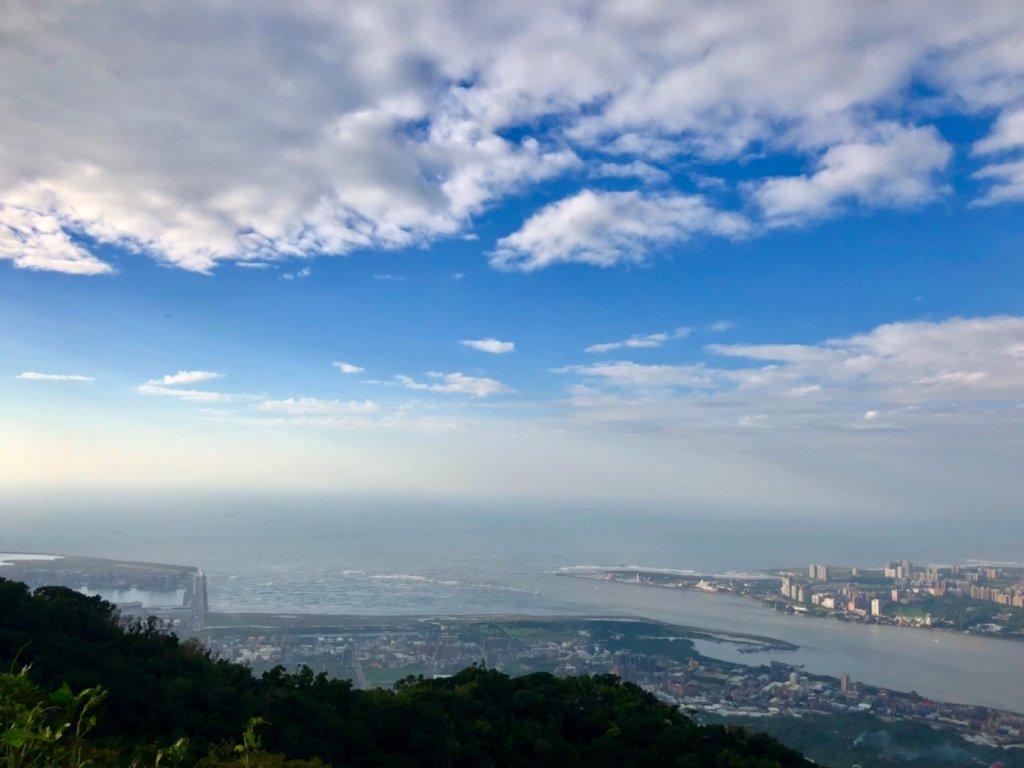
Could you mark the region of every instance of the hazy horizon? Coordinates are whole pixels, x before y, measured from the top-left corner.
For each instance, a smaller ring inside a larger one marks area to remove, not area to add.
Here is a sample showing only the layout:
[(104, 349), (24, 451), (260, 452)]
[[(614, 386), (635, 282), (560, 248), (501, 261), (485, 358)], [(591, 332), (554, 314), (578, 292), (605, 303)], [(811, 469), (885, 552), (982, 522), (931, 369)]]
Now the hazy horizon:
[(1014, 3), (979, 2), (966, 9), (913, 0), (885, 6), (768, 2), (672, 4), (550, 3), (532, 12), (438, 0), (408, 4), (222, 3), (214, 6), (111, 1), (51, 6), (15, 1), (0, 22), (0, 118), (0, 325), (0, 495), (177, 493), (395, 496), (493, 505), (540, 503), (555, 509), (602, 502), (656, 509), (712, 509), (771, 522), (776, 516), (926, 526), (967, 516), (979, 527), (1010, 532), (1024, 493), (1024, 287), (1020, 262), (1024, 195), (1024, 14)]
[[(624, 504), (612, 501), (569, 504), (534, 502), (350, 495), (200, 493), (64, 494), (6, 496), (0, 507), (4, 550), (145, 560), (161, 552), (178, 564), (210, 567), (201, 558), (223, 546), (234, 549), (236, 561), (249, 543), (262, 563), (274, 560), (274, 544), (293, 549), (344, 539), (347, 532), (356, 531), (369, 548), (377, 547), (388, 559), (393, 555), (381, 543), (417, 530), (433, 544), (422, 556), (443, 562), (462, 555), (463, 541), (473, 540), (499, 560), (506, 556), (499, 547), (506, 536), (527, 535), (538, 541), (550, 539), (547, 567), (585, 565), (627, 565), (717, 571), (805, 566), (807, 561), (876, 568), (891, 560), (907, 558), (921, 565), (1021, 561), (1018, 542), (1024, 539), (1024, 523), (1016, 516), (999, 527), (980, 528), (972, 515), (933, 516), (925, 521), (865, 510), (859, 514), (827, 519), (807, 511), (792, 513), (773, 509)], [(599, 561), (569, 562), (574, 551), (580, 557), (591, 551)], [(565, 558), (558, 557), (560, 543), (565, 546)]]

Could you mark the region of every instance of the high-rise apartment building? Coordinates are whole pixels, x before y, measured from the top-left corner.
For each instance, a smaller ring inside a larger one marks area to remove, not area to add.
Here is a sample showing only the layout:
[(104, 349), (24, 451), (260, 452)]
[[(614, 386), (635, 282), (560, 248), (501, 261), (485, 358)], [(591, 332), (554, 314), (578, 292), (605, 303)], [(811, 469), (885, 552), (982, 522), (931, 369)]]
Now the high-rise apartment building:
[(828, 566), (823, 564), (811, 564), (808, 568), (809, 579), (820, 581), (830, 581), (830, 570)]

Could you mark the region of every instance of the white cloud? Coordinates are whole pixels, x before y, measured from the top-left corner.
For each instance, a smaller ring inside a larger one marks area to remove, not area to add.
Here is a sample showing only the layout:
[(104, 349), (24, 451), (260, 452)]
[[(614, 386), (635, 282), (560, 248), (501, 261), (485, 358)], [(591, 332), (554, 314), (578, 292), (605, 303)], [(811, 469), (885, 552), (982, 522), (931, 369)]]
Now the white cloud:
[[(986, 317), (935, 322), (899, 322), (834, 339), (774, 338), (772, 344), (722, 344), (702, 355), (681, 344), (674, 365), (649, 366), (624, 360), (565, 369), (566, 402), (487, 403), (443, 400), (440, 394), (469, 395), (485, 391), (461, 373), (392, 380), (392, 388), (411, 384), (410, 403), (389, 404), (283, 395), (274, 398), (195, 391), (180, 385), (155, 387), (151, 394), (185, 398), (196, 417), (212, 422), (199, 433), (121, 430), (109, 440), (91, 430), (66, 430), (44, 443), (17, 424), (6, 432), (8, 461), (44, 480), (68, 476), (64, 465), (56, 475), (39, 470), (80, 431), (84, 442), (71, 455), (82, 479), (106, 482), (112, 466), (120, 477), (142, 485), (176, 477), (213, 486), (255, 482), (262, 488), (303, 488), (311, 465), (322, 466), (321, 487), (336, 490), (372, 471), (381, 477), (380, 488), (471, 494), (458, 480), (468, 474), (477, 499), (528, 493), (578, 501), (581, 493), (616, 500), (639, 498), (660, 504), (688, 502), (813, 510), (817, 514), (897, 510), (907, 518), (930, 519), (982, 506), (1010, 517), (1018, 512), (1021, 487), (1019, 452), (1024, 416), (1024, 317)], [(308, 438), (303, 429), (377, 431), (380, 439)], [(250, 425), (278, 431), (271, 440), (254, 440)], [(413, 467), (424, 479), (414, 482), (392, 470)], [(417, 441), (419, 435), (439, 433), (453, 439)]]
[(610, 342), (593, 344), (585, 348), (583, 352), (590, 353), (604, 353), (620, 349), (627, 347), (632, 348), (652, 348), (661, 346), (663, 342), (667, 340), (667, 334), (659, 333), (632, 337), (624, 341), (618, 342)]
[(73, 241), (69, 234), (70, 226), (53, 213), (35, 211), (18, 206), (5, 204), (0, 200), (0, 260), (7, 260), (20, 268), (43, 271), (52, 271), (78, 275), (99, 275), (112, 273), (114, 269), (111, 265), (93, 256), (83, 247)]
[(972, 153), (978, 155), (986, 155), (1024, 147), (1024, 108), (1015, 111), (1005, 112), (998, 118), (989, 135), (975, 143), (972, 148)]
[(709, 349), (712, 357), (683, 359), (673, 365), (645, 365), (625, 361), (568, 369), (567, 414), (556, 424), (569, 433), (582, 433), (595, 443), (616, 439), (628, 445), (645, 445), (672, 456), (715, 457), (718, 494), (727, 495), (736, 483), (744, 485), (760, 470), (780, 478), (783, 495), (792, 500), (820, 494), (820, 510), (835, 509), (835, 498), (851, 501), (851, 508), (959, 512), (986, 498), (988, 507), (1014, 514), (1022, 491), (1018, 456), (1024, 418), (1024, 317), (991, 317), (883, 325), (862, 334), (810, 344), (723, 345)]
[(160, 386), (174, 386), (184, 384), (192, 384), (224, 378), (222, 373), (196, 370), (193, 371), (180, 371), (174, 374), (168, 374), (158, 379), (151, 380), (145, 383)]
[[(872, 111), (906, 98), (913, 79), (926, 82), (948, 100), (943, 106), (976, 108), (1018, 99), (1024, 86), (1018, 42), (1024, 23), (1007, 3), (981, 2), (969, 21), (955, 8), (936, 9), (933, 3), (909, 2), (881, 10), (827, 2), (799, 10), (782, 1), (745, 3), (725, 9), (710, 3), (695, 6), (686, 14), (668, 13), (652, 24), (650, 5), (630, 11), (615, 8), (623, 37), (630, 34), (651, 63), (644, 76), (608, 89), (603, 108), (579, 123), (577, 134), (596, 143), (623, 133), (634, 138), (634, 147), (646, 141), (674, 141), (676, 153), (689, 150), (713, 157), (730, 157), (746, 151), (755, 142), (779, 143), (780, 135), (802, 148), (822, 148), (849, 139), (873, 117)], [(622, 72), (622, 82), (637, 72), (622, 62), (633, 62), (633, 47), (615, 47), (615, 64)]]
[(685, 151), (677, 142), (654, 135), (631, 132), (625, 132), (613, 137), (605, 137), (601, 147), (602, 152), (615, 156), (637, 156), (644, 157), (657, 161), (671, 160)]
[[(208, 271), (225, 259), (248, 261), (318, 253), (343, 253), (362, 246), (397, 247), (452, 234), (493, 198), (557, 173), (576, 160), (570, 149), (543, 146), (533, 138), (510, 142), (467, 113), (453, 84), (474, 66), (453, 42), (470, 31), (457, 23), (458, 9), (372, 9), (344, 15), (306, 1), (289, 9), (230, 2), (183, 19), (172, 4), (157, 4), (145, 13), (115, 4), (89, 10), (67, 7), (42, 14), (28, 6), (6, 13), (6, 33), (20, 40), (0, 53), (0, 68), (18, 75), (19, 91), (0, 92), (0, 110), (7, 129), (0, 164), (0, 201), (12, 202), (2, 191), (21, 185), (17, 198), (32, 201), (29, 211), (59, 220), (99, 241), (123, 244), (185, 269)], [(411, 12), (416, 31), (406, 27)]]
[(650, 184), (667, 183), (671, 177), (667, 172), (648, 163), (641, 161), (635, 161), (628, 163), (601, 163), (590, 173), (593, 178), (618, 178), (623, 179), (636, 178)]
[(690, 334), (690, 328), (680, 327), (670, 333), (636, 334), (623, 341), (593, 344), (583, 350), (588, 353), (604, 353), (625, 348), (636, 349), (661, 347), (667, 340), (682, 338)]
[(737, 323), (730, 321), (718, 321), (709, 326), (709, 329), (714, 332), (723, 332), (737, 328)]
[(497, 380), (489, 378), (468, 376), (460, 372), (447, 373), (435, 372), (428, 372), (427, 376), (434, 381), (428, 382), (419, 382), (406, 375), (399, 375), (395, 377), (397, 382), (408, 389), (462, 395), (478, 398), (510, 393), (515, 391)]
[(331, 364), (345, 374), (356, 374), (364, 372), (365, 368), (345, 362), (334, 362)]
[(374, 401), (349, 401), (329, 400), (313, 398), (288, 398), (276, 400), (263, 400), (254, 409), (261, 412), (276, 412), (296, 416), (324, 416), (350, 414), (362, 414), (373, 413), (380, 409)]
[(955, 318), (942, 322), (904, 322), (880, 326), (867, 333), (811, 344), (708, 345), (707, 350), (715, 356), (747, 361), (746, 366), (716, 366), (703, 362), (653, 366), (624, 361), (566, 368), (559, 372), (582, 376), (586, 388), (571, 390), (572, 402), (579, 407), (620, 414), (616, 418), (638, 419), (663, 428), (672, 428), (673, 412), (681, 425), (733, 423), (767, 413), (756, 423), (781, 428), (785, 426), (818, 427), (828, 425), (849, 429), (868, 420), (874, 427), (908, 427), (915, 422), (938, 420), (942, 423), (988, 421), (1011, 418), (1024, 400), (1024, 317), (986, 317), (966, 319)]
[(511, 352), (515, 350), (515, 342), (501, 341), (491, 338), (485, 338), (477, 340), (461, 340), (461, 344), (477, 350), (487, 352), (493, 354), (503, 354)]
[(744, 345), (740, 344), (724, 345), (713, 344), (707, 347), (711, 352), (720, 355), (767, 361), (776, 361), (790, 363), (813, 363), (831, 359), (837, 354), (834, 350), (814, 346), (795, 344), (774, 344)]
[(994, 182), (972, 205), (979, 206), (986, 206), (1004, 203), (1024, 201), (1024, 160), (1019, 156), (1024, 147), (1024, 109), (1004, 111), (995, 123), (989, 135), (975, 143), (972, 148), (972, 155), (985, 156), (1013, 151), (1018, 151), (1018, 158), (1007, 162), (990, 163), (972, 175), (974, 179)]
[(602, 386), (607, 386), (642, 391), (670, 388), (712, 388), (716, 383), (713, 373), (700, 364), (682, 365), (645, 365), (627, 361), (615, 361), (582, 366), (573, 366), (555, 371), (563, 373), (576, 373), (592, 380), (599, 380)]
[(710, 207), (702, 196), (677, 194), (645, 196), (637, 192), (608, 192), (585, 190), (574, 196), (549, 205), (528, 219), (519, 231), (499, 240), (490, 258), (491, 264), (500, 269), (529, 272), (556, 264), (575, 262), (607, 267), (622, 263), (641, 263), (647, 258), (647, 249), (685, 240), (696, 234), (709, 234), (727, 237), (740, 237), (749, 231), (749, 224), (740, 215), (717, 211)]
[[(713, 345), (708, 348), (715, 354), (775, 363), (766, 369), (808, 383), (819, 382), (839, 393), (869, 395), (877, 399), (907, 405), (919, 405), (932, 402), (976, 401), (1011, 402), (1024, 399), (1024, 317), (997, 317), (964, 319), (956, 318), (939, 323), (911, 322), (882, 325), (868, 333), (812, 345)], [(740, 380), (744, 372), (733, 372)]]
[(16, 378), (20, 380), (37, 381), (52, 381), (83, 382), (87, 383), (95, 381), (94, 377), (76, 374), (49, 374), (31, 371), (18, 374)]
[(982, 180), (992, 180), (996, 183), (973, 203), (978, 206), (984, 206), (1024, 200), (1024, 160), (1020, 161), (989, 165), (976, 172), (972, 177)]
[(185, 389), (172, 386), (164, 386), (154, 383), (148, 382), (137, 387), (136, 391), (142, 394), (165, 396), (192, 402), (205, 403), (226, 403), (257, 399), (254, 395), (249, 395), (217, 392), (213, 391)]
[(243, 394), (225, 393), (205, 390), (185, 389), (181, 385), (189, 385), (221, 379), (224, 375), (216, 372), (193, 370), (168, 374), (160, 378), (149, 380), (136, 387), (136, 391), (142, 394), (170, 397), (192, 402), (203, 403), (228, 403), (246, 400), (259, 399), (255, 396)]
[[(940, 185), (941, 143), (921, 140), (887, 172), (871, 171), (885, 154), (876, 136), (896, 110), (906, 113), (923, 85), (937, 114), (1018, 109), (1024, 94), (1023, 17), (1015, 3), (981, 0), (970, 7), (916, 0), (884, 5), (824, 2), (798, 6), (784, 0), (742, 0), (734, 5), (694, 2), (683, 13), (674, 3), (580, 4), (564, 0), (526, 14), (494, 3), (473, 5), (447, 0), (358, 5), (345, 13), (316, 0), (279, 4), (258, 0), (228, 0), (182, 15), (176, 3), (41, 4), (15, 0), (0, 19), (0, 71), (10, 74), (0, 92), (4, 138), (0, 150), (0, 257), (19, 267), (98, 275), (114, 270), (85, 243), (112, 243), (185, 269), (208, 272), (227, 260), (261, 264), (281, 258), (417, 245), (462, 234), (476, 215), (515, 192), (569, 172), (657, 180), (656, 161), (746, 158), (753, 151), (822, 159), (815, 174), (763, 187), (765, 205), (774, 220), (832, 214), (845, 199), (868, 205), (905, 205), (932, 199)], [(691, 234), (692, 222), (669, 236), (616, 234), (620, 247), (605, 253), (585, 243), (561, 250), (595, 264), (638, 259), (636, 249)], [(979, 152), (1008, 142), (1003, 120)]]
[(813, 174), (795, 177), (776, 177), (753, 185), (753, 196), (771, 226), (787, 226), (837, 214), (844, 203), (854, 201), (866, 207), (903, 207), (921, 204), (935, 199), (942, 191), (935, 175), (946, 167), (952, 154), (952, 149), (933, 128), (908, 128), (891, 126), (883, 129), (877, 141), (844, 143), (831, 147), (822, 155)]

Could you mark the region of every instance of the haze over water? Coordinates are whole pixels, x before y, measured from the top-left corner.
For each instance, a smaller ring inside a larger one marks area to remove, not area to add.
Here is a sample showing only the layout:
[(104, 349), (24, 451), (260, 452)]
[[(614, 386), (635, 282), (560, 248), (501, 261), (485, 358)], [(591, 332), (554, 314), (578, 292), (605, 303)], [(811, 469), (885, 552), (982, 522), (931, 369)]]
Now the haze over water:
[(978, 529), (968, 517), (935, 521), (923, 534), (921, 523), (863, 517), (818, 522), (780, 514), (774, 521), (711, 509), (649, 510), (596, 504), (568, 507), (476, 505), (464, 502), (359, 499), (150, 496), (139, 497), (10, 499), (0, 505), (1, 544), (5, 550), (63, 553), (201, 566), (209, 576), (211, 606), (214, 610), (400, 614), (443, 610), (462, 613), (514, 610), (563, 611), (563, 602), (539, 589), (536, 580), (561, 567), (631, 565), (708, 573), (747, 572), (763, 568), (803, 567), (810, 562), (878, 567), (888, 560), (905, 557), (922, 564), (977, 560), (1010, 561), (1021, 556), (1015, 542), (1024, 539), (1024, 522), (996, 529)]
[[(211, 610), (379, 615), (470, 614), (635, 614), (680, 624), (769, 636), (801, 645), (796, 653), (775, 652), (771, 657), (834, 676), (847, 672), (859, 680), (947, 699), (1024, 711), (1024, 644), (943, 633), (860, 626), (779, 616), (749, 601), (724, 596), (624, 586), (556, 576), (556, 571), (583, 565), (630, 565), (721, 573), (796, 566), (815, 561), (875, 567), (888, 559), (905, 556), (922, 563), (972, 559), (1011, 560), (1015, 554), (1006, 537), (969, 537), (952, 525), (922, 541), (895, 523), (884, 526), (857, 521), (821, 528), (799, 519), (782, 518), (770, 526), (720, 514), (589, 509), (499, 509), (429, 503), (251, 500), (213, 500), (148, 501), (146, 508), (114, 502), (76, 514), (26, 503), (0, 511), (4, 531), (0, 549), (48, 552), (195, 565), (208, 573)], [(769, 657), (731, 655), (734, 660), (758, 664)], [(728, 646), (702, 647), (712, 655), (730, 655)]]

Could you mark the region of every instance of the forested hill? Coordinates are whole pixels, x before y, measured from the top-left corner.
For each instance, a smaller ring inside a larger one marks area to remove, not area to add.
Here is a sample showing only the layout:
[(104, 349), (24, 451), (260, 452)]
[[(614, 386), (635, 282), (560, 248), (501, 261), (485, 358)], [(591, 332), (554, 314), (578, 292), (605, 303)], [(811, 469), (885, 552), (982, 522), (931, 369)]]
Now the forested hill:
[(638, 688), (609, 675), (561, 679), (543, 673), (514, 678), (475, 666), (445, 680), (405, 680), (396, 691), (354, 691), (348, 681), (330, 680), (307, 671), (289, 675), (279, 668), (256, 680), (245, 667), (213, 659), (197, 644), (181, 641), (146, 624), (122, 625), (112, 605), (62, 588), (43, 588), (31, 593), (24, 585), (0, 579), (0, 765), (91, 765), (406, 766), (712, 766), (724, 768), (768, 768), (809, 765), (801, 756), (767, 737), (739, 730), (697, 725)]

